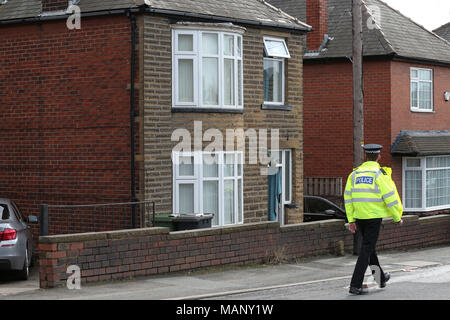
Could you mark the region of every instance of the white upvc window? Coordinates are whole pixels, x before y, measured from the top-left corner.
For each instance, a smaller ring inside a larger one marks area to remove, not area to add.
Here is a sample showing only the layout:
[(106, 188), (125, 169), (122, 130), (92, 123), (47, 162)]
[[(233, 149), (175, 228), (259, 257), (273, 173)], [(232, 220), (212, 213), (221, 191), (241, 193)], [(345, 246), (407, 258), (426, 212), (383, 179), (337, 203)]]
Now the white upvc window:
[(279, 150), (269, 150), (269, 157), (275, 160), (279, 164), (280, 164), (282, 180), (282, 192), (284, 204), (291, 204), (292, 200), (292, 149), (283, 149)]
[(422, 112), (433, 112), (433, 69), (415, 68), (410, 68), (411, 106), (411, 111)]
[(292, 149), (283, 149), (279, 150), (268, 150), (268, 157), (275, 161), (279, 167), (280, 172), (281, 176), (281, 200), (280, 212), (277, 211), (277, 218), (281, 225), (285, 224), (285, 206), (292, 203)]
[(284, 105), (285, 101), (285, 59), (291, 58), (285, 40), (280, 38), (264, 37), (264, 104), (271, 105)]
[(195, 30), (182, 28), (172, 30), (173, 44), (173, 107), (215, 108), (230, 109), (243, 109), (243, 88), (242, 35), (238, 33), (205, 29)]
[(283, 58), (289, 58), (291, 57), (286, 44), (285, 40), (281, 38), (268, 37), (264, 37), (264, 47), (266, 55), (269, 56)]
[(438, 156), (415, 158), (403, 158), (403, 200), (405, 211), (430, 211), (450, 208), (450, 155)]
[(191, 153), (173, 152), (173, 170), (174, 176), (173, 187), (174, 185), (173, 203), (174, 213), (193, 213), (214, 214), (212, 222), (212, 226), (222, 226), (243, 223), (243, 152), (195, 152)]

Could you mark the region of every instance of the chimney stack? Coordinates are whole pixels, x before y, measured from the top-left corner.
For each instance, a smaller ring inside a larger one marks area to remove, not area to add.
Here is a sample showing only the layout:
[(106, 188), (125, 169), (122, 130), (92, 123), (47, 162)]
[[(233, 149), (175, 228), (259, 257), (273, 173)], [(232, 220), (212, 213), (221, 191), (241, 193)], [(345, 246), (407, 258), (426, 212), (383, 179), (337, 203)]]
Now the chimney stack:
[(328, 31), (327, 24), (328, 11), (327, 0), (306, 0), (306, 15), (307, 19), (306, 23), (312, 26), (314, 31), (307, 33), (307, 50), (318, 50), (320, 46), (324, 39), (325, 33), (326, 35)]
[(53, 11), (57, 11), (66, 10), (68, 7), (69, 1), (67, 0), (42, 0), (42, 11), (44, 12)]

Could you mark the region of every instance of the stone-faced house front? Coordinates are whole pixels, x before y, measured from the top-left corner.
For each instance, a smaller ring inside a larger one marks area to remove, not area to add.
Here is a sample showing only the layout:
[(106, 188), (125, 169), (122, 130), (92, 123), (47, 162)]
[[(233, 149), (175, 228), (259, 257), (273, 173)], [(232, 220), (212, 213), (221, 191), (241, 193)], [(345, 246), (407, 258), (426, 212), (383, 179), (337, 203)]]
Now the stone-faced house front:
[[(310, 27), (261, 0), (205, 1), (82, 0), (73, 2), (50, 0), (10, 0), (0, 6), (0, 113), (0, 140), (2, 144), (0, 195), (17, 201), (26, 215), (37, 213), (39, 204), (78, 204), (151, 200), (156, 202), (156, 213), (214, 213), (213, 226), (263, 221), (268, 219), (268, 185), (266, 156), (269, 152), (280, 155), (283, 213), (279, 218), (282, 223), (302, 223), (303, 201), (302, 76), (303, 38)], [(279, 137), (278, 144), (271, 144), (271, 136)]]

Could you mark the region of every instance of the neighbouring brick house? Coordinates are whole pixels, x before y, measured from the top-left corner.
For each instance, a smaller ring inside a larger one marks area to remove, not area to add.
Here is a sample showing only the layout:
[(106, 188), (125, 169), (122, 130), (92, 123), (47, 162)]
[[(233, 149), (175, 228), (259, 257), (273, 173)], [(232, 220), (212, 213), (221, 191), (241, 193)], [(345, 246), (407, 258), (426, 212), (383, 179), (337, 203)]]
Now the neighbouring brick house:
[(450, 22), (432, 31), (444, 39), (448, 41), (450, 41)]
[[(450, 91), (450, 44), (379, 0), (364, 0), (363, 5), (363, 72), (364, 76), (365, 142), (383, 144), (381, 165), (393, 167), (393, 175), (402, 198), (406, 212), (431, 213), (450, 209), (450, 144), (448, 138), (450, 131), (450, 102), (446, 100), (445, 93)], [(304, 62), (304, 179), (309, 177), (342, 178), (345, 184), (346, 178), (353, 166), (353, 114), (352, 79), (352, 33), (351, 0), (270, 0), (272, 4), (311, 25), (315, 31), (308, 34)]]
[[(213, 225), (224, 225), (267, 220), (268, 184), (266, 176), (261, 175), (262, 163), (249, 164), (247, 153), (214, 151), (214, 155), (233, 162), (204, 164), (205, 153), (194, 148), (194, 138), (200, 125), (200, 136), (213, 133), (203, 147), (207, 146), (219, 133), (226, 137), (226, 129), (241, 129), (246, 132), (267, 133), (270, 150), (270, 129), (279, 129), (279, 147), (283, 169), (283, 203), (291, 205), (283, 216), (284, 223), (302, 223), (303, 133), (302, 73), (303, 39), (310, 27), (261, 0), (237, 0), (224, 4), (219, 0), (200, 1), (86, 0), (76, 1), (67, 14), (68, 0), (9, 0), (0, 7), (0, 140), (2, 145), (0, 195), (17, 201), (26, 215), (37, 214), (40, 204), (77, 204), (152, 200), (156, 202), (157, 213), (186, 212), (215, 212)], [(181, 154), (171, 152), (179, 142), (173, 135), (178, 129), (191, 135), (194, 153)], [(76, 28), (76, 7), (81, 11), (80, 29)], [(195, 159), (193, 164), (176, 164), (178, 160)], [(246, 158), (244, 164), (237, 164), (243, 154)]]

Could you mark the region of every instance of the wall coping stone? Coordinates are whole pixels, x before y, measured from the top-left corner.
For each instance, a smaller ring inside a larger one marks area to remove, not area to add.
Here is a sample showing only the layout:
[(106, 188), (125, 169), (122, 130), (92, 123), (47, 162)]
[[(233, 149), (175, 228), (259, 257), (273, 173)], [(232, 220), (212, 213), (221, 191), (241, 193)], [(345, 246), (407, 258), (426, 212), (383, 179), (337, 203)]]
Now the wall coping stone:
[(419, 220), (420, 224), (436, 223), (436, 220), (441, 220), (445, 221), (450, 219), (450, 214), (441, 214), (432, 216), (425, 217), (421, 217)]
[(312, 221), (314, 222), (302, 222), (304, 223), (285, 225), (280, 227), (280, 232), (288, 232), (304, 230), (314, 230), (318, 228), (320, 228), (320, 222), (316, 221)]
[(170, 232), (168, 238), (169, 240), (203, 236), (217, 235), (235, 233), (246, 231), (258, 230), (274, 228), (275, 229), (280, 227), (279, 222), (264, 222), (250, 223), (237, 225), (233, 225), (220, 227), (216, 227), (200, 229), (189, 230), (177, 231)]
[(337, 226), (341, 226), (345, 227), (345, 220), (341, 219), (328, 219), (330, 220), (326, 220), (318, 221), (321, 228), (328, 227)]
[(344, 220), (340, 219), (327, 219), (329, 220), (314, 221), (310, 222), (306, 222), (298, 224), (286, 225), (280, 227), (280, 232), (288, 232), (304, 230), (315, 230), (319, 228), (327, 228), (337, 226), (341, 226), (345, 229), (347, 224), (346, 224)]
[(157, 227), (153, 228), (129, 229), (114, 231), (98, 232), (94, 232), (74, 234), (69, 234), (46, 236), (39, 236), (39, 243), (43, 243), (48, 244), (56, 243), (79, 242), (97, 240), (120, 239), (127, 238), (135, 236), (142, 237), (169, 233), (169, 228), (163, 227)]
[[(405, 215), (401, 217), (404, 222), (407, 221), (415, 221), (419, 220), (419, 216), (415, 215)], [(384, 225), (387, 224), (393, 224), (395, 223), (393, 219), (394, 218), (389, 217), (387, 218), (383, 218), (382, 224)]]
[(48, 244), (57, 243), (80, 242), (98, 240), (120, 239), (136, 237), (143, 237), (155, 235), (166, 234), (168, 235), (168, 240), (195, 237), (217, 235), (242, 232), (247, 231), (267, 229), (275, 229), (280, 227), (279, 222), (259, 222), (255, 223), (252, 223), (237, 225), (199, 229), (178, 231), (169, 232), (169, 228), (164, 227), (160, 227), (136, 229), (128, 229), (115, 231), (97, 232), (44, 236), (39, 237), (39, 243), (43, 243)]

